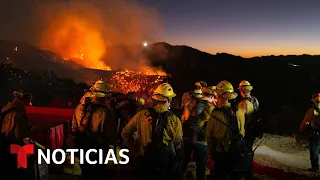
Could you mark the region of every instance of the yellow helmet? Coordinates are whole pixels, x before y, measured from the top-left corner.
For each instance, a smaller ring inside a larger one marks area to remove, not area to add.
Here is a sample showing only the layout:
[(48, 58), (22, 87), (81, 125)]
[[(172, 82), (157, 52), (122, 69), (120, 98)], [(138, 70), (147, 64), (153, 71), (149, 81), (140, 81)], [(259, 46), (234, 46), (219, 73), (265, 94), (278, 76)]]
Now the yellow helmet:
[(97, 80), (99, 81), (96, 81), (94, 85), (90, 88), (91, 91), (96, 92), (109, 92), (109, 91), (106, 86), (106, 84), (101, 80)]
[(225, 99), (232, 100), (230, 99), (235, 99), (238, 95), (238, 94), (234, 92), (234, 89), (231, 83), (225, 80), (220, 82), (219, 82), (216, 87), (216, 92)]
[(90, 89), (93, 94), (93, 96), (98, 97), (105, 97), (111, 95), (109, 94), (110, 92), (107, 87), (105, 83), (101, 80), (99, 80), (95, 82), (95, 83)]
[(167, 83), (162, 83), (164, 84), (161, 84), (155, 89), (153, 93), (152, 98), (159, 101), (164, 101), (168, 100), (168, 99), (176, 96), (176, 94), (175, 94), (171, 85)]
[(144, 106), (145, 105), (145, 101), (144, 98), (140, 97), (141, 98), (137, 98), (137, 100), (136, 100), (139, 105)]
[(238, 89), (241, 90), (246, 90), (251, 91), (253, 88), (253, 86), (251, 86), (250, 82), (249, 82), (245, 80), (244, 80), (240, 82)]
[(216, 93), (216, 86), (207, 86), (209, 87), (204, 87), (202, 90), (202, 92), (210, 95), (215, 95)]

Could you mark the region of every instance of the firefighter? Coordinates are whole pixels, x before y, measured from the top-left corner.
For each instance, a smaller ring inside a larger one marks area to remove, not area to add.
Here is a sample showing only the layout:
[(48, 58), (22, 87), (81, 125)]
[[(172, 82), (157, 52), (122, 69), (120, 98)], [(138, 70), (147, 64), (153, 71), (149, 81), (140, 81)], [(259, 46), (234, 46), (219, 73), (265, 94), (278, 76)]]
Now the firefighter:
[[(103, 149), (104, 154), (114, 145), (117, 143), (117, 125), (112, 112), (105, 104), (106, 98), (110, 95), (103, 81), (97, 81), (91, 90), (92, 92), (92, 97), (87, 100), (84, 106), (79, 106), (75, 109), (74, 116), (72, 123), (72, 133), (75, 137), (75, 141), (77, 149), (84, 149), (86, 153), (87, 149)], [(94, 165), (87, 164), (87, 162), (83, 162), (85, 163), (80, 165), (82, 170), (82, 179), (103, 179), (106, 175), (106, 166), (98, 164)], [(98, 160), (98, 154), (91, 153), (93, 157), (90, 157), (91, 161)], [(105, 160), (106, 153), (103, 158)]]
[(157, 103), (154, 107), (143, 110), (137, 113), (124, 128), (122, 132), (122, 136), (125, 144), (128, 146), (131, 151), (135, 149), (133, 135), (137, 130), (140, 141), (140, 149), (138, 153), (139, 160), (141, 167), (140, 176), (143, 176), (139, 179), (177, 179), (179, 163), (178, 156), (182, 141), (182, 129), (180, 119), (168, 110), (172, 101), (172, 98), (176, 96), (170, 84), (164, 83), (156, 88), (153, 93), (152, 98)]
[(320, 109), (320, 93), (317, 93), (313, 95), (312, 96), (313, 107), (309, 108), (305, 115), (304, 119), (300, 126), (299, 131), (300, 133), (304, 133), (308, 129), (310, 134), (309, 137), (309, 143), (310, 149), (309, 147), (310, 154), (311, 168), (307, 170), (314, 172), (318, 172), (319, 174), (319, 168), (318, 157), (320, 150), (320, 115), (319, 117)]
[[(198, 81), (200, 82), (196, 82), (194, 85), (194, 87), (192, 91), (194, 93), (197, 95), (200, 94), (202, 94), (202, 90), (204, 86), (205, 88), (207, 85), (208, 84), (204, 81)], [(181, 109), (184, 109), (185, 106), (188, 101), (190, 100), (191, 96), (191, 92), (187, 92), (183, 94), (181, 104)]]
[(205, 131), (206, 129), (206, 124), (210, 116), (211, 111), (213, 110), (213, 106), (210, 101), (211, 94), (213, 96), (214, 92), (209, 88), (204, 87), (202, 91), (207, 93), (205, 97), (201, 95), (191, 99), (191, 101), (186, 105), (184, 113), (188, 112), (187, 118), (183, 123), (184, 141), (183, 140), (184, 150), (183, 172), (186, 173), (187, 166), (190, 161), (191, 155), (193, 151), (193, 156), (196, 163), (196, 180), (205, 180), (206, 168), (207, 161), (208, 157), (208, 151), (206, 135)]
[(242, 110), (245, 114), (245, 121), (246, 137), (245, 135), (246, 142), (250, 150), (251, 148), (252, 150), (253, 142), (254, 144), (255, 134), (251, 131), (253, 131), (255, 122), (259, 121), (259, 119), (256, 119), (257, 117), (256, 113), (258, 113), (259, 107), (259, 102), (257, 98), (251, 95), (251, 92), (253, 88), (249, 82), (245, 80), (241, 81), (238, 88), (240, 92), (242, 98), (238, 104), (238, 108)]
[[(260, 117), (258, 117), (259, 111), (259, 102), (256, 97), (252, 96), (251, 93), (253, 86), (248, 81), (244, 80), (240, 82), (238, 89), (240, 92), (242, 98), (238, 104), (238, 108), (242, 110), (245, 114), (245, 142), (248, 148), (248, 149), (252, 151), (255, 138), (259, 136), (261, 133), (259, 129), (258, 124), (260, 121)], [(246, 179), (252, 179), (252, 171), (249, 171), (249, 174), (248, 174)]]
[(32, 94), (26, 91), (14, 91), (13, 93), (14, 97), (13, 101), (8, 103), (7, 105), (2, 108), (0, 123), (2, 120), (1, 133), (1, 139), (2, 157), (0, 162), (7, 162), (2, 167), (5, 171), (8, 179), (24, 179), (29, 177), (27, 170), (23, 168), (17, 169), (17, 155), (11, 155), (9, 150), (10, 144), (25, 145), (22, 139), (29, 137), (31, 132), (31, 128), (28, 123), (28, 119), (26, 113), (25, 106), (32, 106), (31, 100), (32, 102)]
[(236, 150), (234, 146), (236, 140), (239, 138), (244, 136), (244, 113), (231, 107), (233, 107), (229, 101), (234, 99), (239, 95), (233, 91), (234, 89), (231, 83), (225, 80), (218, 83), (216, 87), (217, 97), (217, 106), (212, 112), (207, 124), (206, 132), (209, 151), (210, 156), (215, 162), (214, 175), (214, 179), (225, 180), (231, 178), (231, 179), (235, 178), (235, 173), (233, 172), (237, 159), (235, 158), (235, 154)]
[[(101, 80), (97, 80), (90, 88), (89, 90), (85, 89), (84, 92), (84, 94), (80, 100), (78, 106), (76, 107), (78, 115), (80, 116), (80, 113), (83, 113), (86, 106), (92, 101), (93, 97), (93, 92), (98, 91), (104, 86), (104, 82)], [(75, 163), (71, 164), (70, 161), (70, 156), (69, 153), (67, 159), (69, 160), (65, 162), (63, 166), (63, 172), (67, 174), (77, 175), (81, 175), (82, 173), (79, 162), (79, 158), (77, 157), (75, 157)], [(67, 139), (67, 147), (70, 148), (76, 148), (75, 136), (73, 134), (71, 129), (74, 128), (77, 128), (77, 121), (71, 121), (71, 124), (74, 123), (70, 128), (69, 133)], [(74, 129), (74, 131), (78, 131), (75, 129)]]
[[(77, 175), (81, 175), (82, 173), (80, 166), (79, 159), (80, 158), (76, 157), (74, 159), (75, 163), (71, 164), (70, 154), (68, 154), (67, 161), (64, 163), (63, 168), (63, 172), (67, 174)], [(89, 103), (87, 102), (91, 102), (93, 97), (93, 92), (91, 91), (93, 87), (91, 87), (90, 90), (84, 90), (84, 94), (80, 100), (78, 106), (77, 105), (76, 109), (82, 109), (82, 110), (78, 112), (83, 112), (84, 107)], [(68, 136), (66, 140), (66, 143), (67, 147), (72, 149), (76, 148), (75, 137), (72, 132), (72, 127), (74, 127), (74, 128), (77, 127), (76, 123), (78, 122), (74, 121), (71, 121), (71, 125), (73, 123), (75, 124), (72, 126), (72, 125), (68, 127)]]
[(190, 109), (189, 104), (195, 100), (195, 99), (199, 99), (203, 97), (202, 92), (202, 90), (196, 89), (189, 93), (189, 97), (188, 101), (185, 102), (185, 103), (181, 117), (181, 121), (183, 122), (187, 120), (189, 118), (190, 114)]
[(145, 103), (144, 99), (142, 98), (134, 98), (134, 97), (129, 95), (122, 99), (118, 99), (119, 102), (116, 104), (115, 113), (116, 118), (118, 121), (118, 136), (119, 144), (123, 144), (121, 134), (122, 130), (124, 127), (135, 114), (142, 109)]
[(216, 102), (216, 98), (215, 98), (217, 95), (216, 90), (216, 86), (207, 86), (209, 87), (204, 87), (202, 91), (203, 98), (201, 99), (205, 100), (211, 104), (213, 106), (207, 105), (209, 106), (206, 106), (211, 114), (212, 109), (217, 106)]

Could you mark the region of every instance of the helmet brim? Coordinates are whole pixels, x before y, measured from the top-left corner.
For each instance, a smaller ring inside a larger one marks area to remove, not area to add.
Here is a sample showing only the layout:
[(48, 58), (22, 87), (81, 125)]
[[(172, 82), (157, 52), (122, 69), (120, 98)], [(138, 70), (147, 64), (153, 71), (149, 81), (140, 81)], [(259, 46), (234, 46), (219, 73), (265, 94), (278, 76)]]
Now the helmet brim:
[(100, 97), (110, 97), (111, 95), (111, 93), (107, 92), (103, 92), (99, 91), (101, 92), (92, 92), (93, 96)]
[(240, 90), (245, 90), (250, 91), (254, 88), (252, 87), (254, 86), (248, 85), (244, 86), (241, 86), (237, 88)]
[(16, 97), (23, 97), (23, 93), (19, 91), (13, 91), (13, 95)]
[(175, 97), (176, 95), (174, 92), (173, 94), (169, 96), (165, 96), (158, 94), (154, 94), (150, 97), (152, 97), (152, 99), (159, 101), (166, 101), (171, 98)]
[(221, 92), (217, 91), (217, 95), (218, 94), (225, 99), (229, 100), (236, 99), (238, 96), (238, 94), (234, 92)]

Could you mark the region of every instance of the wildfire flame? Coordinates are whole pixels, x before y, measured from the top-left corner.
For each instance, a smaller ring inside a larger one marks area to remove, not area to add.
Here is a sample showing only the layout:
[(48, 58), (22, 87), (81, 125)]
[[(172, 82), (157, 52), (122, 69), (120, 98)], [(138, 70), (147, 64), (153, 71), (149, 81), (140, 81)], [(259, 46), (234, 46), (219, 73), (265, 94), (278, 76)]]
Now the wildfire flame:
[[(114, 91), (120, 91), (126, 93), (132, 91), (136, 91), (151, 88), (162, 82), (167, 73), (162, 69), (149, 67), (145, 58), (140, 56), (139, 52), (129, 53), (131, 57), (119, 58), (120, 60), (128, 58), (127, 63), (117, 62), (117, 58), (113, 58), (109, 45), (116, 43), (123, 44), (134, 44), (147, 36), (148, 32), (154, 33), (159, 29), (151, 15), (146, 18), (145, 13), (151, 14), (143, 8), (131, 4), (127, 4), (119, 1), (114, 1), (113, 6), (124, 10), (105, 13), (105, 7), (110, 7), (104, 3), (97, 3), (101, 5), (86, 3), (76, 3), (79, 1), (75, 1), (66, 7), (57, 5), (57, 10), (50, 6), (46, 6), (46, 10), (41, 9), (44, 13), (46, 26), (40, 43), (41, 48), (49, 50), (59, 54), (65, 60), (73, 61), (83, 66), (88, 68), (104, 70), (119, 69), (128, 69), (113, 74), (110, 84), (110, 89)], [(145, 42), (141, 48), (145, 48), (149, 45)]]
[(147, 66), (143, 66), (142, 69), (141, 73), (143, 73), (145, 75), (150, 75), (148, 76), (152, 75), (167, 76), (166, 72), (161, 68), (155, 68)]
[(98, 69), (105, 70), (111, 70), (111, 68), (104, 63), (101, 59), (105, 52), (106, 46), (98, 27), (82, 18), (78, 16), (71, 14), (64, 14), (57, 18), (53, 21), (43, 37), (42, 42), (44, 48), (51, 50), (61, 55), (66, 60), (72, 60), (88, 68)]
[[(110, 71), (112, 68), (104, 63), (101, 58), (106, 52), (106, 46), (99, 28), (79, 17), (69, 14), (58, 18), (52, 22), (50, 27), (45, 34), (43, 38), (43, 46), (48, 49), (58, 53), (66, 60), (71, 60), (83, 66), (88, 68), (106, 70)], [(165, 76), (166, 74), (162, 69), (158, 69), (146, 66), (147, 65), (139, 65), (139, 71), (146, 75), (158, 75)]]
[(154, 76), (146, 75), (145, 73), (141, 72), (136, 72), (128, 70), (124, 70), (126, 71), (121, 71), (114, 73), (110, 81), (113, 82), (109, 84), (109, 87), (111, 91), (126, 93), (133, 92), (144, 91), (149, 90), (154, 88), (160, 84), (166, 81), (166, 76), (160, 76), (162, 75)]

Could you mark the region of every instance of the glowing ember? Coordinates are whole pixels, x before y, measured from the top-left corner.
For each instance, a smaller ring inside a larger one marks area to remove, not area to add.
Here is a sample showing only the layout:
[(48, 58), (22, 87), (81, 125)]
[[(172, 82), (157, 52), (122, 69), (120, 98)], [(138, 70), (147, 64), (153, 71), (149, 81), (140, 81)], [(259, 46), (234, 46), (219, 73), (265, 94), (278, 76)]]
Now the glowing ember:
[(127, 70), (123, 71), (115, 72), (111, 78), (111, 82), (109, 86), (110, 90), (115, 92), (119, 92), (126, 93), (130, 92), (147, 91), (153, 88), (154, 88), (165, 81), (167, 76), (160, 76), (162, 75), (154, 76), (146, 75), (146, 73), (144, 72), (137, 72)]
[(140, 68), (142, 69), (141, 72), (145, 75), (149, 75), (149, 76), (153, 75), (166, 76), (168, 75), (166, 73), (163, 69), (159, 68), (153, 68), (148, 66), (144, 66)]

